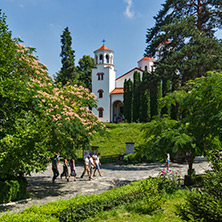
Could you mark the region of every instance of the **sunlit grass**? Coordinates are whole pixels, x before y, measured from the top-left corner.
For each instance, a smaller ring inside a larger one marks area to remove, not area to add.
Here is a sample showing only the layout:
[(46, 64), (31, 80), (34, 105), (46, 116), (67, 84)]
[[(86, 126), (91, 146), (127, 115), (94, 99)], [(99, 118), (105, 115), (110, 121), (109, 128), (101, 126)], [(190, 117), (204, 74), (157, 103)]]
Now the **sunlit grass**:
[(112, 123), (106, 124), (108, 131), (107, 129), (107, 134), (106, 136), (102, 136), (98, 134), (97, 134), (91, 142), (92, 147), (93, 146), (98, 146), (100, 150), (98, 150), (101, 154), (102, 156), (111, 155), (116, 155), (125, 154), (126, 141), (127, 142), (134, 142), (136, 146), (140, 145), (144, 143), (143, 134), (141, 131), (142, 127), (145, 124), (139, 123), (122, 123), (116, 124)]
[[(176, 205), (179, 204), (184, 203), (184, 199), (188, 191), (184, 190), (180, 190), (175, 193), (175, 194), (168, 196), (165, 197), (166, 199), (165, 203), (161, 206), (161, 210), (159, 210), (155, 212), (151, 215), (147, 214), (138, 214), (134, 212), (130, 211), (127, 211), (127, 205), (122, 205), (113, 209), (109, 211), (105, 211), (99, 214), (95, 217), (84, 220), (84, 222), (95, 222), (99, 221), (104, 222), (161, 222), (181, 222), (185, 221), (183, 220), (177, 215), (176, 214)], [(144, 200), (140, 200), (141, 204), (145, 204)]]

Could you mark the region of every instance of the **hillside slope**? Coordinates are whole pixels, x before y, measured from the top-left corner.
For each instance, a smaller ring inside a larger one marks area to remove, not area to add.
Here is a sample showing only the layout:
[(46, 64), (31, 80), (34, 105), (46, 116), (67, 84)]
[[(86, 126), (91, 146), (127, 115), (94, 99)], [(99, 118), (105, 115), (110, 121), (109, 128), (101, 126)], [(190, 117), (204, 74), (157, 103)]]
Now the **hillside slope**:
[(140, 123), (121, 123), (117, 124), (111, 123), (107, 123), (106, 125), (108, 129), (107, 132), (107, 136), (100, 136), (98, 133), (91, 142), (92, 147), (93, 146), (97, 146), (99, 147), (98, 151), (100, 152), (102, 156), (121, 154), (121, 155), (125, 154), (126, 141), (127, 142), (133, 142), (135, 143), (135, 147), (144, 143), (144, 139), (142, 137), (143, 134), (141, 130), (144, 124)]

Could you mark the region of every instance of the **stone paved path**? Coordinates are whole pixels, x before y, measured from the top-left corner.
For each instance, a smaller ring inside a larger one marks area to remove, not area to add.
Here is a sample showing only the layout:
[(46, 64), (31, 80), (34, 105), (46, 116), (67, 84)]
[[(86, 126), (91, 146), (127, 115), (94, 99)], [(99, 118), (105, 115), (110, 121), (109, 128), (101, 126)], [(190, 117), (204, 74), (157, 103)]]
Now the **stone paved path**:
[[(134, 165), (104, 164), (102, 166), (101, 173), (102, 171), (102, 177), (99, 177), (98, 172), (92, 181), (88, 181), (87, 174), (83, 179), (79, 178), (83, 170), (83, 165), (77, 165), (77, 181), (74, 182), (72, 177), (69, 182), (67, 182), (59, 177), (56, 179), (56, 183), (52, 184), (52, 175), (51, 166), (44, 172), (35, 174), (34, 172), (32, 176), (28, 176), (27, 178), (29, 185), (28, 189), (31, 194), (31, 200), (26, 203), (21, 203), (9, 206), (0, 207), (0, 211), (19, 211), (24, 209), (33, 205), (39, 205), (43, 204), (60, 199), (68, 199), (73, 197), (78, 194), (79, 195), (91, 194), (96, 193), (100, 193), (118, 186), (129, 183), (133, 181), (147, 178), (150, 176), (157, 176), (162, 169), (164, 169), (164, 163), (148, 163), (150, 164)], [(206, 161), (196, 161), (194, 164), (194, 168), (197, 174), (204, 173), (205, 170), (210, 169), (210, 164)], [(170, 167), (174, 172), (179, 171), (182, 177), (187, 173), (187, 163), (182, 164), (172, 163), (171, 162)], [(59, 172), (62, 173), (62, 163), (59, 166)]]

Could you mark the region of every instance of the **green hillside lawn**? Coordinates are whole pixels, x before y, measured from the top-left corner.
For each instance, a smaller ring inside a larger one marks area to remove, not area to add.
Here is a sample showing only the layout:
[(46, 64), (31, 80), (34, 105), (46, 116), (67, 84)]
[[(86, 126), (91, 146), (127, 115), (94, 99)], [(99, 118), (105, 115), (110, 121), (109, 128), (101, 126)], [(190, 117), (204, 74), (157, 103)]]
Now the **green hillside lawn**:
[(121, 155), (125, 154), (126, 141), (127, 142), (133, 142), (135, 143), (135, 147), (140, 145), (144, 143), (143, 134), (141, 131), (142, 127), (145, 124), (139, 123), (121, 123), (117, 124), (111, 123), (106, 123), (107, 129), (107, 135), (105, 136), (101, 136), (97, 133), (93, 140), (92, 142), (91, 140), (91, 146), (97, 146), (99, 147), (98, 152), (100, 152), (101, 156), (114, 155)]

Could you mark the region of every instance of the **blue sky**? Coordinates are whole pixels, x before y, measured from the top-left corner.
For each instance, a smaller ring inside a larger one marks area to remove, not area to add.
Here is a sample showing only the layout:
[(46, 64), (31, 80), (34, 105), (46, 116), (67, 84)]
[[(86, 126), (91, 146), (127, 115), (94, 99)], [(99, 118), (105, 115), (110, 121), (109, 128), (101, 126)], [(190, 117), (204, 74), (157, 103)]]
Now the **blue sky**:
[(117, 77), (137, 66), (137, 63), (143, 56), (146, 45), (145, 41), (146, 30), (154, 25), (154, 17), (161, 8), (161, 4), (165, 0), (1, 0), (1, 8), (7, 17), (7, 23), (12, 33), (13, 37), (20, 37), (26, 46), (32, 46), (36, 48), (39, 59), (43, 64), (47, 65), (49, 72), (51, 76), (61, 69), (61, 59), (59, 55), (61, 50), (61, 35), (65, 27), (68, 26), (72, 37), (72, 47), (75, 52), (75, 65), (78, 65), (78, 61), (84, 55), (89, 55), (94, 58), (93, 50), (94, 51), (103, 45), (102, 40), (106, 40), (105, 45), (114, 51), (114, 63), (117, 73)]

